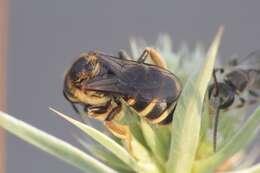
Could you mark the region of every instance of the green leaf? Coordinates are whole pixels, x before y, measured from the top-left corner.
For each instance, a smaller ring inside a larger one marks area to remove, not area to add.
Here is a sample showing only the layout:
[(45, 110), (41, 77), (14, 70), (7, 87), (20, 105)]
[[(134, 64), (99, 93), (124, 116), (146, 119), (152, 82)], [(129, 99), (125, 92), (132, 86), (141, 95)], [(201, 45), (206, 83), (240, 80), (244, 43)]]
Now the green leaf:
[(247, 121), (243, 126), (243, 127), (238, 130), (236, 134), (232, 137), (230, 139), (219, 151), (210, 157), (206, 159), (198, 161), (195, 162), (194, 167), (194, 172), (201, 173), (203, 173), (212, 172), (216, 167), (229, 158), (252, 141), (260, 129), (259, 123), (260, 125), (260, 106), (250, 117)]
[[(148, 146), (151, 150), (159, 162), (162, 164), (167, 160), (168, 152), (167, 150), (169, 146), (162, 140), (163, 138), (162, 134), (160, 134), (162, 136), (159, 136), (158, 132), (159, 132), (160, 129), (154, 129), (144, 120), (141, 121), (141, 126), (145, 139), (147, 142)], [(167, 132), (165, 131), (164, 131), (165, 133)]]
[(242, 170), (247, 168), (251, 166), (255, 163), (258, 163), (256, 162), (260, 159), (258, 159), (260, 155), (259, 144), (259, 142), (255, 142), (252, 146), (251, 144), (249, 151), (241, 151), (246, 154), (243, 154), (243, 161), (238, 165), (237, 165), (236, 169), (238, 170)]
[(71, 145), (32, 126), (20, 120), (16, 119), (5, 113), (0, 112), (0, 126), (8, 131), (13, 134), (17, 136), (31, 144), (48, 153), (80, 169), (85, 172), (116, 173), (116, 172), (102, 163), (78, 149)]
[(129, 172), (133, 171), (131, 168), (119, 159), (113, 154), (110, 152), (106, 151), (103, 147), (99, 145), (95, 145), (87, 143), (87, 142), (82, 139), (78, 137), (76, 137), (76, 139), (84, 148), (85, 149), (92, 155), (100, 160), (110, 167), (120, 172), (120, 171)]
[(221, 27), (218, 32), (210, 48), (206, 58), (205, 62), (199, 72), (200, 73), (195, 73), (195, 76), (189, 79), (186, 84), (178, 101), (176, 109), (174, 114), (172, 132), (171, 145), (169, 159), (167, 163), (167, 173), (190, 173), (192, 169), (192, 164), (193, 164), (199, 140), (200, 127), (201, 119), (201, 114), (204, 97), (211, 77), (218, 49), (223, 31), (223, 28)]
[(219, 118), (219, 122), (218, 133), (221, 137), (223, 139), (219, 142), (218, 146), (218, 149), (222, 148), (225, 144), (229, 142), (230, 138), (237, 132), (237, 126), (246, 120), (245, 119), (245, 118), (247, 114), (247, 107), (243, 107), (245, 108), (241, 108), (232, 110), (226, 112), (222, 111), (221, 115)]
[(147, 148), (147, 145), (141, 128), (140, 119), (136, 111), (132, 110), (122, 98), (121, 102), (122, 101), (123, 108), (125, 115), (122, 121), (123, 124), (127, 124), (129, 126), (131, 133), (136, 140), (145, 147)]
[(111, 152), (126, 164), (132, 168), (133, 170), (137, 171), (137, 172), (142, 170), (142, 168), (134, 158), (121, 146), (113, 140), (107, 136), (95, 129), (71, 118), (70, 117), (63, 114), (52, 108), (50, 108), (52, 111), (56, 113), (63, 118), (77, 127), (87, 134)]

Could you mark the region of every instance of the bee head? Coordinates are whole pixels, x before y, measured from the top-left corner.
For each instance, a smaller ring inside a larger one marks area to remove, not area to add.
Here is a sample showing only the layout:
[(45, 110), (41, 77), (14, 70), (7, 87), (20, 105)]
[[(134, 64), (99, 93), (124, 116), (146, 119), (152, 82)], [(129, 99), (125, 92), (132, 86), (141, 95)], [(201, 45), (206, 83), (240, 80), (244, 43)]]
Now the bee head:
[[(208, 97), (209, 95), (209, 103), (212, 107), (217, 108), (224, 109), (230, 106), (234, 101), (235, 96), (235, 92), (233, 88), (232, 88), (228, 85), (226, 83), (220, 82), (221, 83), (217, 83), (217, 85), (213, 84), (209, 86)], [(216, 88), (217, 87), (219, 88)]]
[(94, 52), (89, 52), (91, 53), (83, 54), (75, 61), (75, 62), (70, 69), (66, 77), (69, 78), (66, 80), (70, 80), (73, 84), (77, 86), (78, 85), (83, 81), (86, 80), (88, 80), (95, 77), (99, 72), (100, 68), (100, 66), (97, 60), (96, 53)]
[(73, 90), (78, 89), (80, 89), (81, 85), (83, 81), (91, 79), (98, 75), (100, 71), (100, 65), (98, 61), (97, 62), (97, 57), (95, 52), (88, 52), (90, 53), (81, 54), (79, 58), (75, 61), (65, 76), (64, 85), (64, 92), (68, 95), (74, 96), (73, 95)]

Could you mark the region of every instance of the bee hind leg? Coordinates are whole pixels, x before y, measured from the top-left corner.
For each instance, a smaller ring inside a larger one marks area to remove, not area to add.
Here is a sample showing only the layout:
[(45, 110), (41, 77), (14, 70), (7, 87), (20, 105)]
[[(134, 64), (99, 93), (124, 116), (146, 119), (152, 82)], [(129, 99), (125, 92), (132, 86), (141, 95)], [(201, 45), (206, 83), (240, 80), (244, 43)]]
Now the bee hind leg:
[(149, 54), (149, 56), (155, 65), (156, 65), (163, 68), (167, 68), (167, 66), (165, 60), (163, 59), (158, 51), (152, 48), (149, 47), (145, 48), (145, 49), (141, 55), (138, 59), (137, 62), (142, 63), (144, 63), (146, 60), (148, 56)]
[(117, 106), (112, 109), (112, 110), (106, 118), (104, 122), (105, 125), (108, 130), (115, 136), (124, 141), (127, 149), (128, 149), (129, 153), (134, 156), (132, 152), (131, 135), (128, 125), (119, 124), (119, 123), (115, 121), (120, 120), (124, 115), (124, 113), (122, 111), (122, 104), (119, 99), (115, 98), (114, 100), (117, 105)]
[(131, 135), (129, 127), (127, 125), (123, 125), (112, 121), (105, 121), (104, 123), (106, 127), (112, 134), (120, 139), (125, 141), (126, 142), (126, 146), (131, 155), (133, 155), (132, 149), (131, 138), (132, 138)]

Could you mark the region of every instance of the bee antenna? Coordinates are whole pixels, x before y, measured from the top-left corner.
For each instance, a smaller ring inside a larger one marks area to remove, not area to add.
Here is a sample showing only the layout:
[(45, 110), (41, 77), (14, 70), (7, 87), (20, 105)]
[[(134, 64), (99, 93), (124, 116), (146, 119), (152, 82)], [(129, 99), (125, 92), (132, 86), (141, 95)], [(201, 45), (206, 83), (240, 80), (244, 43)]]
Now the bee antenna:
[(83, 114), (81, 113), (83, 112), (80, 112), (76, 105), (75, 104), (75, 103), (70, 100), (65, 91), (66, 90), (63, 90), (63, 94), (65, 98), (71, 105), (73, 109), (76, 113), (76, 114), (80, 115), (80, 119), (84, 122), (87, 123), (86, 119), (85, 119)]
[(214, 95), (215, 97), (218, 96), (219, 92), (219, 88), (217, 79), (216, 75), (216, 71), (218, 70), (214, 69), (213, 74), (214, 84), (216, 89)]
[(71, 105), (74, 111), (78, 114), (80, 113), (78, 109), (75, 105), (76, 104), (72, 102), (68, 97), (65, 91), (63, 89), (63, 94), (65, 98), (68, 102), (70, 102)]
[(216, 152), (217, 140), (217, 132), (219, 119), (220, 107), (219, 105), (216, 111), (215, 118), (213, 133), (213, 148), (214, 152)]

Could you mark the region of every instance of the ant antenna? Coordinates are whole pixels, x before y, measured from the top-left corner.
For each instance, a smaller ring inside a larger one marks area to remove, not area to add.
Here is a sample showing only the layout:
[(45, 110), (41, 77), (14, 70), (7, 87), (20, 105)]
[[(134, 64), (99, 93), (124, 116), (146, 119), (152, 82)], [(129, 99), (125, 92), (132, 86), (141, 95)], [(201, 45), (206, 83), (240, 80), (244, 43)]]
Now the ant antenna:
[(219, 118), (220, 108), (220, 107), (219, 105), (216, 111), (215, 120), (213, 132), (213, 148), (214, 152), (216, 152), (217, 140), (217, 131)]

